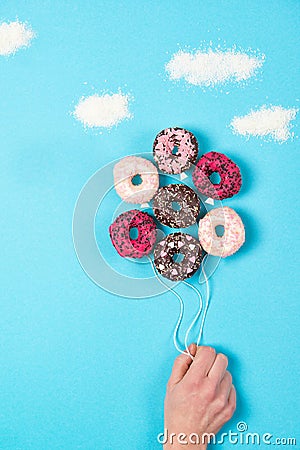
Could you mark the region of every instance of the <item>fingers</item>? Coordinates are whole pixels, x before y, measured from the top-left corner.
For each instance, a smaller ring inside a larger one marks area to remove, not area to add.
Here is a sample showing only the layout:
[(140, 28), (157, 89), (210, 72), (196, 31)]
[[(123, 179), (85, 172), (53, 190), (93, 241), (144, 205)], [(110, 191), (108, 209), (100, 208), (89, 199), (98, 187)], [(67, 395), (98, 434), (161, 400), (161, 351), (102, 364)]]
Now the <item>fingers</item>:
[[(171, 375), (168, 382), (168, 387), (171, 387), (175, 385), (182, 380), (191, 365), (192, 361), (191, 357), (187, 354), (180, 354), (175, 360), (172, 371)], [(192, 356), (195, 356), (197, 348), (196, 344), (191, 344), (188, 348)]]
[(208, 377), (215, 380), (218, 384), (222, 380), (226, 371), (228, 364), (228, 360), (226, 356), (221, 353), (218, 353), (216, 357), (214, 362), (208, 374)]
[(236, 391), (234, 386), (232, 385), (231, 384), (231, 388), (228, 401), (228, 405), (227, 409), (228, 415), (228, 420), (230, 420), (234, 413), (236, 408)]
[(198, 378), (205, 377), (206, 377), (210, 370), (214, 362), (216, 357), (216, 353), (214, 349), (210, 347), (202, 346), (197, 348), (197, 352), (190, 370), (189, 373), (190, 375)]
[(235, 411), (236, 403), (236, 391), (234, 385), (231, 385), (231, 388), (228, 401), (229, 405), (233, 406)]
[(227, 371), (226, 371), (220, 384), (219, 393), (220, 398), (225, 402), (229, 401), (229, 397), (232, 389), (232, 378), (231, 374)]

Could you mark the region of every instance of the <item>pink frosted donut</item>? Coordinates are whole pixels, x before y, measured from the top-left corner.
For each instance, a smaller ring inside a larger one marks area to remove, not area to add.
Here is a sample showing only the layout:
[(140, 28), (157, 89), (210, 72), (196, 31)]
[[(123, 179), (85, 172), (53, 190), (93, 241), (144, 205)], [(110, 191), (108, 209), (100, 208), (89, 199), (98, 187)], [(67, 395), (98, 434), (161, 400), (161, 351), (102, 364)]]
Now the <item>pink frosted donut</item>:
[[(116, 191), (118, 194), (125, 202), (135, 204), (141, 204), (150, 201), (156, 192), (159, 186), (159, 177), (157, 169), (153, 163), (142, 157), (131, 156), (127, 156), (117, 163), (114, 167), (114, 182)], [(140, 176), (141, 180), (141, 184), (134, 184), (133, 180), (135, 176)]]
[[(226, 257), (235, 253), (243, 244), (245, 240), (245, 229), (242, 221), (240, 217), (232, 208), (226, 207), (220, 207), (212, 210), (205, 215), (203, 219), (200, 220), (198, 233), (199, 235), (199, 240), (203, 248), (207, 253), (215, 256)], [(216, 234), (216, 227), (220, 225), (224, 227), (224, 233), (221, 237)]]
[[(110, 225), (109, 230), (111, 240), (119, 255), (123, 257), (140, 258), (150, 253), (156, 241), (156, 225), (153, 218), (148, 214), (144, 212), (136, 210), (131, 210), (125, 212), (118, 216), (114, 222)], [(136, 239), (130, 238), (130, 230), (135, 227), (138, 231), (138, 235)]]
[[(200, 192), (208, 197), (221, 199), (220, 200), (231, 197), (239, 192), (242, 182), (240, 170), (236, 164), (224, 154), (212, 151), (202, 156), (199, 160), (193, 172), (193, 181), (195, 186), (198, 190)], [(210, 176), (215, 172), (219, 174), (220, 178), (220, 182), (217, 184), (213, 184), (210, 179)]]
[[(154, 158), (160, 170), (165, 173), (174, 174), (178, 174), (186, 170), (196, 161), (198, 153), (198, 144), (194, 135), (190, 132), (182, 128), (174, 127), (176, 128), (168, 128), (163, 130), (156, 136), (153, 147)], [(177, 152), (174, 151), (177, 147)]]

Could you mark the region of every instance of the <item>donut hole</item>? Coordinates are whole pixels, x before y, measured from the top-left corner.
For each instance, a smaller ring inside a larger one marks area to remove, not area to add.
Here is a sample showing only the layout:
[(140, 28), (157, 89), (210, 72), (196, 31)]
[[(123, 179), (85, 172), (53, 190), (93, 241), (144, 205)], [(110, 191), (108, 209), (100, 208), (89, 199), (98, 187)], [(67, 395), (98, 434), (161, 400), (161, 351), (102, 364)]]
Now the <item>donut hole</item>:
[(179, 264), (184, 260), (185, 256), (185, 255), (179, 252), (180, 253), (175, 253), (172, 258), (173, 258), (173, 261), (178, 264)]
[(138, 238), (139, 232), (137, 227), (132, 227), (129, 232), (130, 239), (135, 240)]
[(174, 201), (173, 203), (172, 201), (172, 209), (175, 211), (179, 211), (181, 210), (181, 206), (178, 202)]
[(220, 184), (221, 180), (221, 178), (218, 172), (212, 172), (209, 178), (212, 184), (216, 185)]
[(178, 151), (179, 151), (179, 147), (175, 145), (172, 150), (172, 155), (177, 155)]
[(137, 174), (133, 176), (131, 180), (131, 182), (134, 186), (138, 186), (142, 184), (142, 178), (140, 174)]
[(215, 228), (216, 235), (219, 237), (223, 237), (224, 235), (225, 230), (223, 225), (217, 225)]

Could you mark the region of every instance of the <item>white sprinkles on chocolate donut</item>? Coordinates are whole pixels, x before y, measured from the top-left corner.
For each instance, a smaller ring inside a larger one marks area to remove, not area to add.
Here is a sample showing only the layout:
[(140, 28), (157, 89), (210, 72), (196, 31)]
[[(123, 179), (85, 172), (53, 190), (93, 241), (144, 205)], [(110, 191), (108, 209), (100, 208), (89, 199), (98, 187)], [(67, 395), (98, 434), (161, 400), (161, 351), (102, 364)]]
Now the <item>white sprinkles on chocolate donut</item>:
[[(157, 219), (164, 225), (174, 228), (185, 228), (193, 225), (196, 221), (200, 211), (200, 201), (196, 193), (189, 187), (183, 184), (170, 184), (160, 188), (153, 198), (153, 212)], [(173, 206), (174, 203), (178, 205), (180, 209), (175, 210)]]
[[(164, 277), (173, 281), (177, 281), (184, 280), (191, 277), (199, 268), (202, 260), (203, 254), (201, 246), (197, 240), (192, 236), (185, 233), (179, 232), (167, 235), (165, 239), (159, 242), (154, 249), (154, 261), (157, 271)], [(181, 262), (176, 262), (173, 257), (177, 254), (182, 254), (184, 257)]]

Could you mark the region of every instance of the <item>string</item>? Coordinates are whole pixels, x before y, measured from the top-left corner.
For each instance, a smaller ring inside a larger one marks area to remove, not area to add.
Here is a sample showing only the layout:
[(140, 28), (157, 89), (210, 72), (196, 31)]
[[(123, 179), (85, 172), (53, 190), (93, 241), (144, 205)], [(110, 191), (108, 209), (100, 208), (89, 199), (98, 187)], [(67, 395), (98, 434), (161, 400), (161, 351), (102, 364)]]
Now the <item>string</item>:
[(199, 285), (200, 283), (200, 279), (202, 272), (203, 274), (206, 286), (206, 293), (205, 306), (203, 314), (201, 323), (198, 337), (197, 342), (196, 341), (198, 347), (199, 346), (203, 332), (203, 330), (208, 309), (210, 301), (210, 289), (207, 275), (204, 268), (208, 255), (206, 255), (206, 256), (203, 260), (202, 264), (202, 268), (201, 272), (199, 276)]
[[(201, 315), (203, 308), (203, 301), (201, 293), (198, 289), (191, 284), (183, 280), (183, 283), (193, 289), (196, 293), (199, 299), (199, 308), (192, 322), (188, 328), (186, 332), (184, 340), (185, 350), (180, 349), (177, 341), (177, 337), (180, 326), (181, 325), (184, 311), (184, 304), (181, 296), (173, 289), (166, 284), (159, 276), (153, 261), (148, 255), (148, 257), (154, 273), (159, 282), (169, 291), (173, 293), (177, 298), (179, 300), (180, 308), (179, 316), (173, 332), (173, 342), (175, 347), (178, 352), (184, 354), (188, 354), (193, 361), (194, 358), (189, 351), (188, 344), (188, 337), (193, 327)], [(205, 304), (196, 345), (199, 346), (202, 338), (204, 326), (207, 314), (210, 301), (210, 289), (207, 275), (204, 267), (207, 259), (208, 255), (206, 255), (202, 262), (201, 271), (199, 277), (199, 285), (202, 273), (204, 278), (206, 287)]]
[(191, 331), (195, 324), (198, 320), (201, 314), (203, 307), (203, 303), (202, 296), (198, 289), (196, 288), (191, 284), (185, 281), (183, 281), (183, 283), (193, 289), (196, 293), (199, 299), (199, 308), (195, 316), (187, 330), (185, 336), (184, 342), (186, 349), (188, 345), (187, 340), (188, 342), (188, 337)]
[[(206, 272), (204, 268), (205, 263), (207, 258), (207, 254), (203, 260), (200, 274), (199, 279), (199, 285), (202, 272), (205, 282), (206, 286), (205, 307), (203, 313), (198, 336), (196, 343), (198, 347), (200, 344), (206, 317), (209, 305), (210, 295), (210, 291), (209, 284)], [(199, 299), (199, 308), (193, 320), (188, 328), (186, 332), (185, 337), (184, 344), (187, 349), (188, 342), (187, 344), (189, 334), (201, 315), (203, 308), (203, 302), (201, 292), (191, 284), (185, 281), (182, 282), (193, 289), (196, 293)]]
[(185, 346), (185, 350), (180, 349), (180, 348), (177, 342), (177, 337), (180, 326), (181, 325), (184, 311), (184, 304), (181, 296), (173, 289), (167, 285), (164, 281), (160, 279), (153, 261), (152, 261), (151, 257), (148, 256), (148, 258), (152, 267), (154, 273), (159, 282), (169, 291), (173, 293), (177, 298), (179, 301), (180, 307), (180, 311), (177, 322), (174, 329), (173, 334), (173, 342), (175, 347), (178, 352), (184, 354), (188, 354), (193, 361), (193, 357), (190, 352), (187, 345)]

